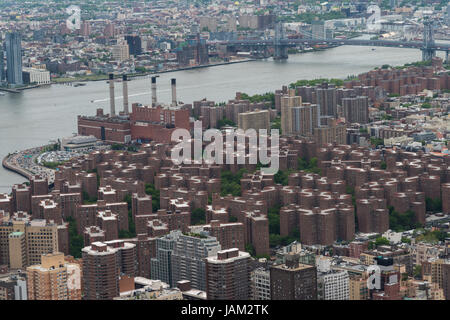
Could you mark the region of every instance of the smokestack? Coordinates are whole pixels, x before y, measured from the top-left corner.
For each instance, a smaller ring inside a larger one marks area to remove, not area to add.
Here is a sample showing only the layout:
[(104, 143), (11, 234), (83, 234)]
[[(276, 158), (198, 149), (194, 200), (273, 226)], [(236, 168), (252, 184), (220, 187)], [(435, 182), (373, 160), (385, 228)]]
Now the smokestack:
[(152, 77), (151, 76), (151, 80), (152, 100), (152, 106), (155, 107), (157, 102), (156, 89), (156, 76)]
[(177, 105), (176, 90), (176, 79), (174, 78), (171, 79), (172, 96), (172, 106), (176, 106)]
[(110, 99), (110, 116), (115, 116), (115, 104), (114, 85), (114, 74), (109, 74), (109, 81)]
[(123, 75), (122, 77), (123, 89), (123, 109), (124, 113), (128, 115), (129, 114), (128, 103), (128, 92), (127, 75)]

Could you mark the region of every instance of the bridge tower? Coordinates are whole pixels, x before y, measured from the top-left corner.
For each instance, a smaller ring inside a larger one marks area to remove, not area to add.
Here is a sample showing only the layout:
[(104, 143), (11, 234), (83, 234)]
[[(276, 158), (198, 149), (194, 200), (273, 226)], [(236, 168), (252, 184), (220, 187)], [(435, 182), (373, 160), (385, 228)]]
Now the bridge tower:
[(423, 22), (424, 26), (423, 43), (423, 47), (421, 48), (422, 54), (422, 61), (428, 61), (432, 59), (432, 58), (436, 56), (436, 50), (432, 48), (435, 46), (434, 36), (433, 23), (429, 20), (428, 19)]
[(282, 22), (280, 21), (276, 23), (275, 28), (274, 49), (274, 60), (284, 60), (288, 58), (287, 47), (288, 46), (283, 45), (281, 40), (285, 40), (285, 34)]

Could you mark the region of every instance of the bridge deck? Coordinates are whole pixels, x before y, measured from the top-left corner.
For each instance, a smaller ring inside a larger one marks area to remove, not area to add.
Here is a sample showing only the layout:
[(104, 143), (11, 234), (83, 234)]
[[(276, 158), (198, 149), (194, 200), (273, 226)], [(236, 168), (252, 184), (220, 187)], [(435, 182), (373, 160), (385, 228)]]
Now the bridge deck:
[[(307, 45), (325, 44), (332, 45), (344, 45), (367, 46), (395, 47), (406, 48), (425, 49), (423, 42), (398, 41), (376, 40), (358, 40), (352, 39), (348, 40), (336, 39), (323, 40), (311, 39), (278, 39), (277, 41), (270, 39), (272, 40), (243, 40), (221, 41), (211, 41), (207, 42), (208, 45), (212, 45), (216, 44), (232, 46), (284, 46), (288, 47), (300, 45), (300, 44)], [(429, 50), (444, 51), (450, 51), (450, 44), (434, 44), (425, 48)]]

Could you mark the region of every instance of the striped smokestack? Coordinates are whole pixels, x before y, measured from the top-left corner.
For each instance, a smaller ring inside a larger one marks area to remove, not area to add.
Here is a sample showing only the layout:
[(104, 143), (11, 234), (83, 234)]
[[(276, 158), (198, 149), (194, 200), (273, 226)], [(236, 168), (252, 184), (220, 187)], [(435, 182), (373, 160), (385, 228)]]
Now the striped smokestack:
[(172, 96), (172, 106), (176, 106), (177, 105), (176, 90), (176, 79), (174, 78), (171, 79)]
[(110, 100), (110, 117), (115, 116), (115, 99), (114, 88), (114, 74), (109, 74), (109, 82)]
[(152, 77), (151, 78), (151, 82), (152, 98), (152, 106), (155, 107), (157, 102), (156, 85), (156, 76)]
[(127, 81), (128, 83), (127, 76), (128, 75), (124, 75), (122, 76), (123, 90), (123, 109), (124, 113), (128, 115), (129, 113), (128, 104), (128, 86)]

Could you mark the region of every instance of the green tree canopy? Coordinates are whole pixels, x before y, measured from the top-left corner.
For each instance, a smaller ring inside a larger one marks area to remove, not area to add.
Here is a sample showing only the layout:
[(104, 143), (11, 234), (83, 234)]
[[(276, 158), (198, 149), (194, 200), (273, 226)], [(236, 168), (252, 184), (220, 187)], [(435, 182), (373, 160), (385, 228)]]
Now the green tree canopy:
[(206, 213), (204, 209), (202, 208), (197, 208), (191, 211), (191, 225), (202, 225), (206, 223)]
[(379, 237), (377, 238), (376, 239), (375, 244), (376, 246), (383, 245), (389, 245), (390, 243), (388, 239), (384, 237)]

